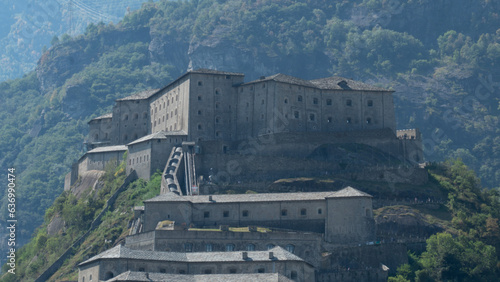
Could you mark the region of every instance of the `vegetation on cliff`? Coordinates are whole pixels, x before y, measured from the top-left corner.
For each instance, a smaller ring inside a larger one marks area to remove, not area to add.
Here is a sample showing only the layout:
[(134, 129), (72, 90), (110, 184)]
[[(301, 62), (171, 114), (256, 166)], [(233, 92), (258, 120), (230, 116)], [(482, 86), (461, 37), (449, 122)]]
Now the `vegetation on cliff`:
[[(2, 281), (30, 281), (35, 279), (55, 261), (81, 236), (88, 230), (92, 222), (102, 210), (113, 193), (123, 184), (125, 177), (124, 163), (117, 167), (110, 165), (94, 190), (90, 187), (78, 198), (70, 191), (64, 191), (54, 202), (50, 208), (46, 210), (44, 223), (38, 228), (31, 241), (20, 249), (17, 255), (17, 272), (15, 276), (8, 273), (2, 277)], [(156, 196), (160, 190), (161, 175), (157, 172), (149, 182), (138, 180), (130, 184), (118, 197), (115, 204), (106, 212), (99, 227), (92, 231), (74, 253), (53, 276), (54, 279), (77, 279), (77, 272), (76, 265), (86, 259), (113, 246), (123, 239), (128, 233), (128, 226), (133, 217), (133, 206), (141, 205), (143, 200)], [(58, 230), (48, 231), (51, 222), (63, 219), (63, 227)], [(5, 273), (9, 266), (4, 265), (3, 269)]]

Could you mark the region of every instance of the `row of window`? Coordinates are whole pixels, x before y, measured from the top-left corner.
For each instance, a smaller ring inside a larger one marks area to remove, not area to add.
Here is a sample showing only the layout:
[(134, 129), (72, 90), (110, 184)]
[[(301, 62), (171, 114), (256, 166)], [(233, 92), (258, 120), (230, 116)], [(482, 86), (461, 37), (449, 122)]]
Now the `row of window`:
[(144, 162), (148, 162), (149, 160), (149, 155), (144, 155), (146, 156), (142, 156), (134, 158), (129, 159), (128, 165), (133, 165), (137, 163), (138, 164)]
[[(184, 243), (184, 251), (187, 252), (194, 252), (193, 243)], [(225, 245), (225, 249), (223, 249), (227, 252), (235, 251), (235, 245), (230, 243)], [(204, 251), (209, 252), (213, 252), (214, 250), (214, 245), (210, 243), (206, 243)], [(256, 245), (251, 243), (246, 245), (245, 250), (248, 251), (255, 251), (256, 249)], [(286, 250), (291, 253), (295, 253), (295, 246), (291, 244), (287, 244), (285, 247)], [(266, 249), (269, 250), (277, 246), (275, 244), (270, 243), (266, 245)]]
[[(227, 218), (230, 217), (230, 211), (226, 210), (222, 212), (222, 214), (223, 218)], [(241, 212), (241, 216), (244, 217), (249, 217), (250, 213), (248, 210), (244, 210)], [(306, 216), (307, 214), (307, 210), (306, 208), (302, 208), (301, 210), (300, 208), (300, 215), (302, 216)], [(281, 212), (281, 216), (288, 216), (288, 210), (286, 209), (282, 209)], [(210, 211), (204, 211), (204, 218), (210, 218)], [(317, 214), (320, 215), (322, 214), (322, 208), (318, 208), (317, 210)]]
[[(326, 99), (326, 105), (330, 106), (333, 105), (333, 100), (331, 99)], [(373, 100), (367, 100), (367, 103), (366, 103), (368, 107), (373, 107)], [(352, 104), (353, 104), (351, 99), (347, 99), (346, 102), (346, 106), (352, 106)], [(304, 101), (303, 100), (303, 96), (302, 95), (298, 95), (297, 97), (297, 101), (300, 102)], [(318, 103), (319, 105), (319, 99), (317, 98), (313, 98), (313, 104), (317, 105)], [(288, 104), (288, 98), (285, 98), (284, 101), (285, 104)], [(264, 101), (265, 100), (262, 100), (262, 105)]]
[[(134, 113), (133, 116), (133, 120), (138, 120), (139, 116), (138, 113)], [(129, 119), (129, 115), (128, 114), (124, 114), (123, 116), (123, 120), (125, 120), (125, 121)], [(145, 111), (143, 114), (143, 119), (147, 119), (148, 117), (148, 115)]]

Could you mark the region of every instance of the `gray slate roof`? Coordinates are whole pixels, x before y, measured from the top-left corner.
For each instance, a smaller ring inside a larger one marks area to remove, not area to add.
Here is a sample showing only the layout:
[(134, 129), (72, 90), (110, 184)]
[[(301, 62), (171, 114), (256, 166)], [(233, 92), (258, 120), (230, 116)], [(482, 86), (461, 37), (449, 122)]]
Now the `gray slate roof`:
[(242, 73), (231, 72), (221, 71), (217, 70), (200, 68), (201, 69), (199, 69), (188, 71), (188, 73), (207, 74), (214, 74), (225, 75), (229, 75), (244, 76), (244, 74)]
[(177, 202), (182, 201), (196, 203), (226, 203), (249, 202), (268, 202), (291, 201), (323, 200), (327, 198), (363, 197), (372, 197), (372, 196), (349, 186), (341, 190), (334, 192), (310, 192), (288, 193), (270, 193), (248, 194), (211, 195), (213, 201), (209, 201), (209, 195), (193, 196), (181, 196), (174, 193), (166, 193), (145, 201), (143, 202)]
[(115, 145), (117, 146), (112, 146), (98, 147), (87, 152), (87, 154), (95, 153), (110, 152), (121, 151), (125, 151), (127, 150), (127, 146), (125, 145)]
[[(129, 259), (170, 262), (181, 262), (192, 263), (209, 262), (213, 263), (222, 262), (234, 262), (257, 261), (263, 262), (270, 261), (304, 261), (303, 259), (293, 254), (278, 246), (273, 248), (268, 251), (253, 251), (247, 252), (248, 256), (248, 259), (244, 260), (242, 255), (243, 251), (227, 252), (190, 252), (186, 253), (176, 252), (163, 252), (153, 251), (133, 250), (121, 245), (118, 245), (95, 256), (79, 264), (79, 266), (103, 259)], [(274, 259), (269, 259), (269, 252), (273, 252)]]
[(200, 274), (196, 275), (184, 274), (172, 274), (145, 272), (139, 272), (127, 271), (105, 282), (132, 281), (169, 281), (192, 282), (235, 282), (248, 281), (271, 282), (285, 282), (294, 281), (278, 273), (258, 273), (236, 274)]
[(112, 118), (112, 113), (107, 113), (107, 114), (91, 119), (91, 121), (96, 120), (111, 118)]
[(185, 136), (188, 134), (184, 131), (160, 131), (145, 136), (135, 140), (127, 145), (131, 145), (155, 139), (167, 139), (167, 137), (172, 136)]
[(312, 80), (306, 80), (291, 76), (283, 74), (276, 74), (260, 79), (259, 79), (243, 84), (244, 85), (257, 83), (265, 81), (273, 81), (297, 85), (307, 87), (315, 88), (325, 90), (352, 90), (357, 91), (361, 90), (366, 91), (375, 91), (392, 92), (389, 90), (377, 87), (357, 81), (337, 76)]
[(136, 93), (130, 96), (128, 96), (124, 98), (118, 99), (117, 101), (136, 100), (140, 100), (147, 99), (152, 96), (161, 89), (149, 89), (151, 90), (147, 90), (140, 92)]

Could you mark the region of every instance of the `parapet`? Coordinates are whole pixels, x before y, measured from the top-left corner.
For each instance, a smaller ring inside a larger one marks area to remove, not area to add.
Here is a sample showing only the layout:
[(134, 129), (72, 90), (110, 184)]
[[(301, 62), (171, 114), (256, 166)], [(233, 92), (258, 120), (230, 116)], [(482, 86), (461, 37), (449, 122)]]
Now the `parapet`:
[(421, 140), (421, 134), (419, 130), (420, 129), (405, 129), (401, 130), (397, 130), (396, 134), (399, 139), (406, 139), (417, 140)]

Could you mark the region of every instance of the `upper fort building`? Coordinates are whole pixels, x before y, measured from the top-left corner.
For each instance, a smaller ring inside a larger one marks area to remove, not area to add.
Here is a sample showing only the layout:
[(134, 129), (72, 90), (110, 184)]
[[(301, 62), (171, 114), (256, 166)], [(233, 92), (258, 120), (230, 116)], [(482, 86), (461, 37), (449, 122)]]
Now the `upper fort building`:
[[(212, 169), (221, 170), (221, 161), (216, 159), (222, 154), (247, 154), (251, 151), (253, 155), (305, 158), (318, 153), (318, 148), (322, 148), (325, 160), (332, 159), (328, 155), (332, 150), (324, 145), (353, 143), (367, 145), (404, 162), (417, 163), (423, 161), (420, 133), (416, 130), (408, 130), (397, 134), (392, 91), (339, 77), (306, 80), (281, 74), (265, 77), (249, 82), (244, 82), (244, 74), (212, 70), (201, 69), (188, 72), (161, 89), (148, 90), (117, 100), (112, 113), (91, 120), (87, 145), (89, 152), (78, 161), (79, 173), (88, 170), (104, 168), (105, 163), (124, 151), (123, 145), (128, 145), (127, 172), (135, 169), (140, 177), (147, 179), (157, 170), (163, 170), (173, 147), (178, 146), (187, 141), (197, 147), (197, 151), (212, 157), (195, 159), (200, 175)], [(268, 140), (264, 147), (256, 144), (255, 140)], [(73, 180), (66, 183), (71, 184), (78, 174), (73, 168)], [(230, 159), (223, 160), (226, 164)]]

